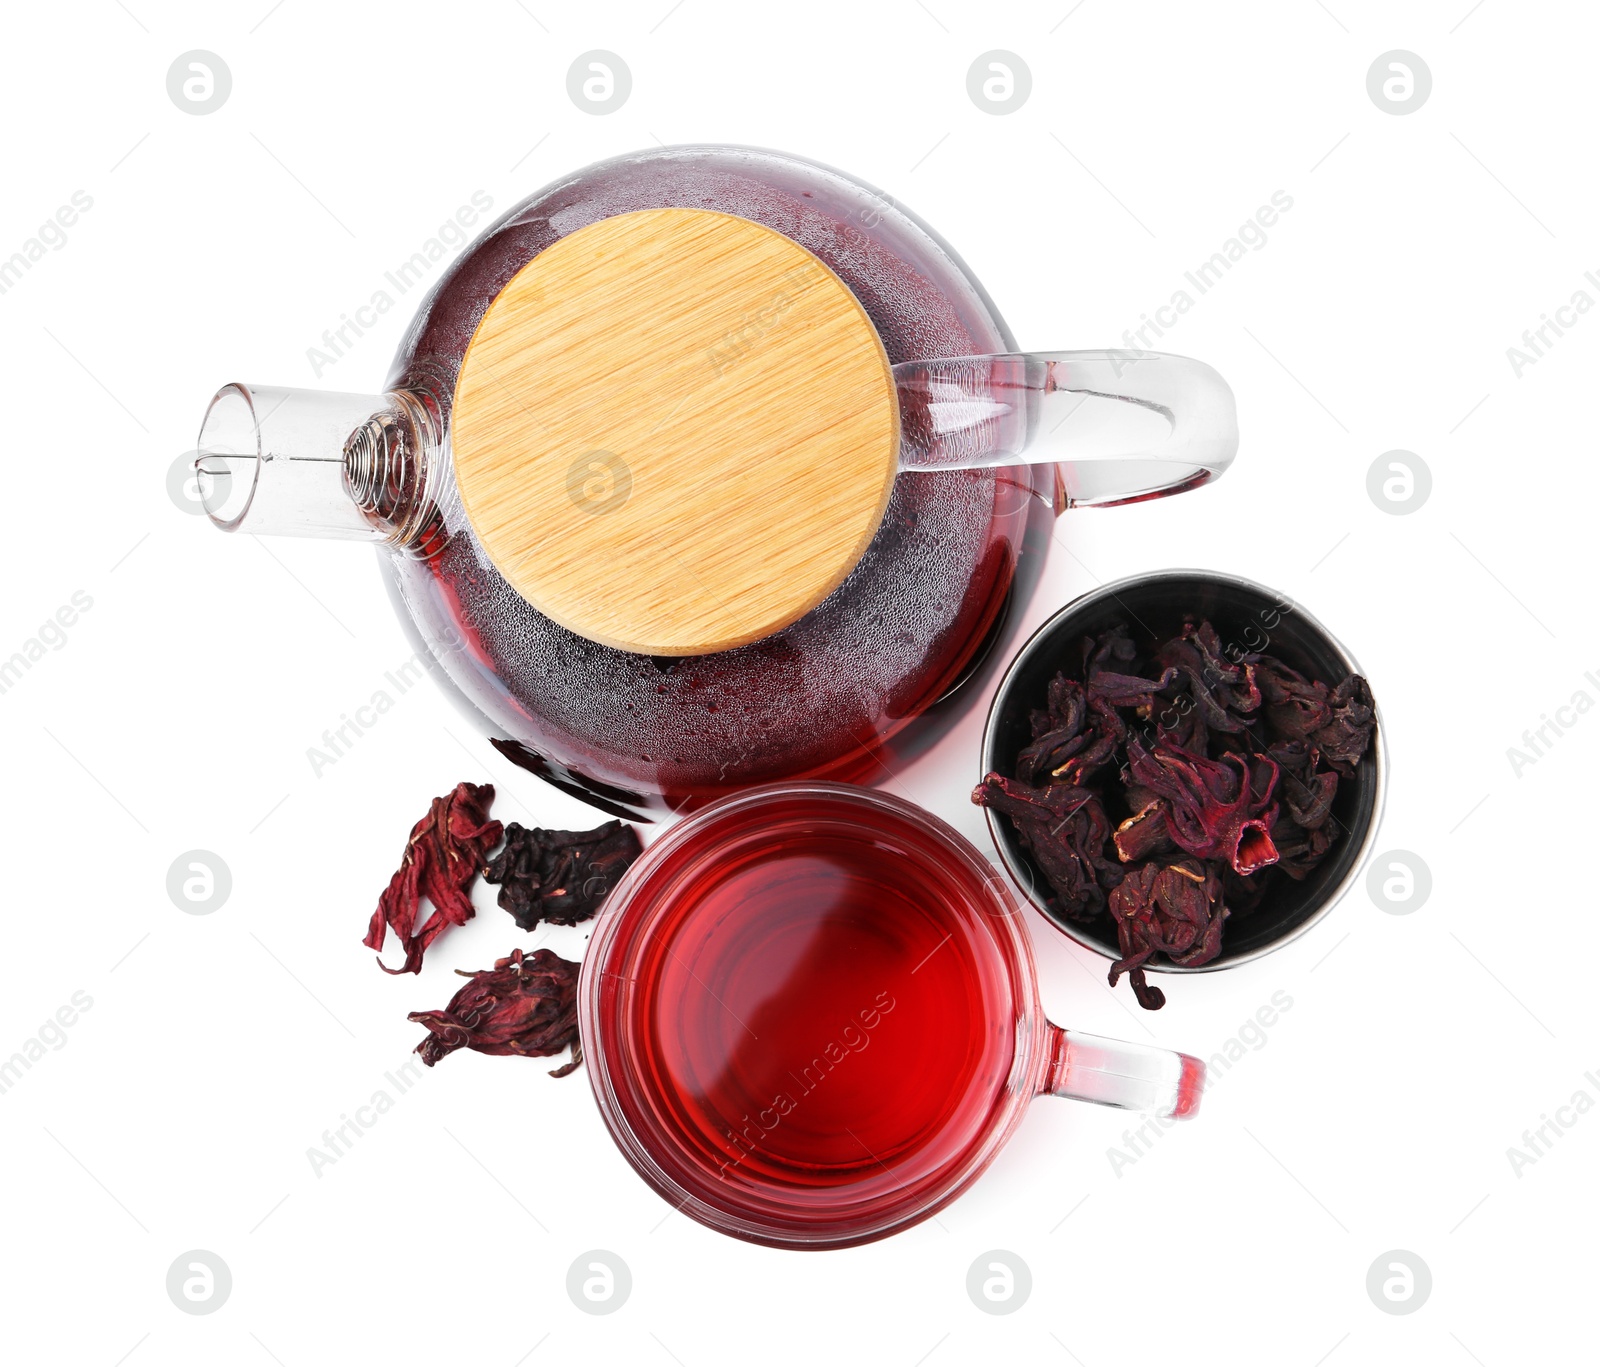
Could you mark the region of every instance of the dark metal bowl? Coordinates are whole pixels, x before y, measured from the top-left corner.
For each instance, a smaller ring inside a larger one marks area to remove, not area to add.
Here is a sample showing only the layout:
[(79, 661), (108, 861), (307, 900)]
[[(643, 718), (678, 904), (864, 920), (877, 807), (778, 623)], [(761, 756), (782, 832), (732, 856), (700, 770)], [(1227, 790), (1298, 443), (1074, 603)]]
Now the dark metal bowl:
[[(1014, 775), (1018, 752), (1031, 741), (1030, 711), (1042, 707), (1050, 679), (1075, 655), (1076, 642), (1121, 622), (1144, 649), (1179, 632), (1186, 615), (1209, 618), (1224, 642), (1271, 654), (1305, 675), (1332, 685), (1361, 670), (1353, 657), (1319, 622), (1292, 600), (1263, 586), (1235, 576), (1199, 570), (1169, 570), (1122, 579), (1085, 594), (1057, 612), (1027, 641), (1001, 678), (992, 703), (983, 740), (982, 771)], [(1332, 815), (1342, 834), (1323, 862), (1301, 883), (1279, 878), (1252, 914), (1226, 926), (1220, 955), (1204, 965), (1187, 968), (1153, 960), (1144, 967), (1157, 972), (1209, 972), (1257, 958), (1304, 934), (1331, 909), (1356, 880), (1373, 847), (1383, 806), (1387, 766), (1381, 712), (1374, 741), (1352, 780), (1341, 780)], [(1076, 942), (1113, 960), (1120, 956), (1110, 917), (1088, 925), (1067, 919), (1049, 905), (1050, 887), (1007, 818), (986, 808), (987, 824), (1004, 864), (1023, 894), (1043, 915)]]

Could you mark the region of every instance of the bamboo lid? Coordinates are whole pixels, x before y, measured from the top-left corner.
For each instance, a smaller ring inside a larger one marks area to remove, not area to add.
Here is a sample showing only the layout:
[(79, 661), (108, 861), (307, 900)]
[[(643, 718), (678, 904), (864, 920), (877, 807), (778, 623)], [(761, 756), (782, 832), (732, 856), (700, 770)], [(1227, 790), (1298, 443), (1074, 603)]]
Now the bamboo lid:
[(673, 656), (711, 653), (769, 636), (815, 607), (850, 573), (878, 529), (898, 465), (898, 405), (887, 358), (873, 325), (843, 281), (804, 248), (766, 226), (715, 211), (669, 208), (626, 213), (585, 227), (551, 245), (520, 270), (492, 302), (467, 348), (454, 395), (451, 446), (466, 516), (496, 568), (539, 611), (588, 638), (628, 651)]

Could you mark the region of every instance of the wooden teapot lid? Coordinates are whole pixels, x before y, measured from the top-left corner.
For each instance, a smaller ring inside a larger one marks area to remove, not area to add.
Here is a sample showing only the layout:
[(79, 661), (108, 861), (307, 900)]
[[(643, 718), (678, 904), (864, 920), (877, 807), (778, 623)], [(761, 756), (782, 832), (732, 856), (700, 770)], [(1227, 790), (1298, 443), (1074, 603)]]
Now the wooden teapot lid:
[(851, 292), (827, 266), (789, 238), (753, 221), (707, 210), (668, 208), (622, 214), (584, 227), (549, 246), (520, 270), (489, 306), (464, 356), (454, 396), (451, 445), (466, 516), (497, 570), (538, 610), (584, 637), (627, 651), (676, 657), (721, 651), (771, 635), (815, 607), (847, 576), (877, 532), (898, 466), (898, 405), (889, 363), (875, 328)]

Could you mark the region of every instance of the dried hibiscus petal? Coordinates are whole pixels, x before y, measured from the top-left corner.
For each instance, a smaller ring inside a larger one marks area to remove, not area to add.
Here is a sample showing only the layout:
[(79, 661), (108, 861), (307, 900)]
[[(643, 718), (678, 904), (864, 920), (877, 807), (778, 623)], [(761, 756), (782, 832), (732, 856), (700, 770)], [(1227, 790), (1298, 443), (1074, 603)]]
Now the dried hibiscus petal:
[(1331, 767), (1346, 777), (1352, 776), (1358, 763), (1369, 747), (1376, 722), (1374, 701), (1367, 681), (1359, 675), (1351, 675), (1334, 689), (1328, 699), (1329, 719), (1312, 737), (1323, 757)]
[(1255, 677), (1258, 655), (1240, 652), (1236, 660), (1227, 659), (1217, 633), (1209, 622), (1186, 623), (1180, 636), (1167, 641), (1156, 651), (1156, 660), (1170, 672), (1180, 672), (1188, 683), (1189, 695), (1207, 727), (1232, 734), (1246, 730), (1263, 699)]
[(1271, 834), (1280, 857), (1275, 867), (1296, 881), (1304, 879), (1320, 862), (1334, 843), (1334, 834), (1326, 825), (1311, 829), (1304, 828), (1286, 809), (1281, 811), (1272, 826)]
[(1195, 856), (1226, 859), (1238, 873), (1248, 874), (1274, 863), (1278, 857), (1269, 832), (1275, 810), (1270, 807), (1279, 767), (1268, 757), (1228, 753), (1216, 762), (1160, 741), (1149, 751), (1137, 740), (1128, 741), (1129, 771), (1134, 781), (1155, 793), (1166, 804), (1168, 830), (1174, 843)]
[(1264, 705), (1263, 711), (1270, 731), (1278, 739), (1307, 739), (1332, 719), (1327, 705), (1328, 691), (1326, 684), (1309, 680), (1291, 668), (1270, 657), (1263, 657), (1255, 667)]
[(1006, 814), (1015, 824), (1024, 845), (1032, 853), (1056, 895), (1056, 903), (1066, 916), (1079, 920), (1095, 919), (1105, 908), (1102, 880), (1110, 884), (1120, 880), (1120, 869), (1102, 853), (1111, 827), (1097, 794), (1059, 783), (1039, 790), (991, 772), (974, 790), (972, 801)]
[[(461, 783), (449, 794), (433, 799), (427, 815), (412, 828), (401, 863), (373, 913), (363, 944), (377, 951), (383, 948), (387, 931), (392, 929), (404, 949), (405, 959), (400, 969), (389, 969), (379, 961), (386, 973), (419, 972), (425, 950), (447, 926), (463, 924), (475, 915), (468, 889), (502, 835), (502, 824), (487, 815), (496, 795), (493, 786)], [(414, 927), (421, 900), (425, 895), (435, 910), (418, 932)]]
[(1059, 783), (1077, 787), (1114, 758), (1126, 735), (1126, 725), (1113, 706), (1102, 699), (1086, 695), (1082, 686), (1058, 674), (1049, 686), (1047, 711), (1033, 713), (1031, 719), (1034, 740), (1017, 755), (1017, 778), (1026, 784)]
[(492, 1055), (553, 1056), (571, 1045), (571, 1061), (550, 1073), (556, 1077), (567, 1076), (582, 1063), (576, 1004), (579, 965), (542, 948), (527, 956), (519, 948), (487, 970), (459, 974), (471, 980), (454, 995), (444, 1010), (411, 1013), (407, 1018), (431, 1031), (415, 1050), (429, 1067), (456, 1049), (465, 1048)]
[(1083, 729), (1087, 718), (1087, 705), (1082, 686), (1058, 674), (1049, 686), (1047, 710), (1032, 712), (1032, 743), (1022, 749), (1017, 758), (1017, 776), (1022, 782), (1032, 785), (1087, 747), (1094, 738)]
[(1160, 798), (1152, 798), (1118, 826), (1114, 834), (1114, 841), (1120, 860), (1130, 863), (1138, 862), (1153, 854), (1172, 849), (1174, 845), (1167, 823), (1165, 806)]
[(1086, 717), (1087, 701), (1082, 684), (1058, 672), (1047, 687), (1045, 711), (1032, 712), (1033, 735), (1036, 739), (1048, 731), (1064, 729), (1073, 734), (1080, 730)]
[[(1079, 640), (1065, 669), (1050, 680), (1042, 708), (1031, 713), (1031, 743), (1019, 752), (1014, 781), (993, 773), (973, 792), (973, 800), (1004, 814), (1052, 890), (1051, 911), (1089, 925), (1111, 915), (1121, 954), (1111, 980), (1126, 972), (1142, 1005), (1159, 1008), (1165, 997), (1145, 980), (1146, 964), (1157, 955), (1185, 965), (1205, 962), (1220, 952), (1223, 919), (1256, 914), (1283, 879), (1304, 879), (1344, 834), (1333, 812), (1342, 778), (1353, 776), (1373, 740), (1376, 712), (1365, 680), (1355, 676), (1332, 688), (1267, 655), (1226, 643), (1209, 621), (1190, 618), (1176, 635), (1141, 648), (1123, 624)], [(1244, 636), (1268, 643), (1253, 625)]]
[(1175, 965), (1196, 966), (1210, 961), (1220, 952), (1223, 923), (1227, 915), (1218, 874), (1193, 858), (1164, 863), (1150, 862), (1132, 869), (1110, 896), (1109, 907), (1117, 929), (1120, 958), (1112, 966), (1108, 978), (1113, 987), (1125, 971), (1142, 1006), (1157, 1010), (1165, 1003), (1164, 993), (1147, 982), (1143, 966), (1154, 953), (1164, 953)]
[(530, 931), (542, 920), (569, 927), (592, 917), (621, 876), (643, 850), (634, 828), (614, 819), (592, 830), (576, 832), (525, 827), (515, 821), (506, 826), (506, 846), (486, 865), (483, 875), (487, 883), (499, 885), (498, 904), (512, 915), (521, 929)]
[(1292, 740), (1277, 743), (1269, 748), (1268, 753), (1280, 770), (1279, 794), (1283, 805), (1294, 822), (1308, 830), (1321, 828), (1329, 818), (1340, 776), (1331, 772), (1316, 772), (1317, 754), (1306, 741)]

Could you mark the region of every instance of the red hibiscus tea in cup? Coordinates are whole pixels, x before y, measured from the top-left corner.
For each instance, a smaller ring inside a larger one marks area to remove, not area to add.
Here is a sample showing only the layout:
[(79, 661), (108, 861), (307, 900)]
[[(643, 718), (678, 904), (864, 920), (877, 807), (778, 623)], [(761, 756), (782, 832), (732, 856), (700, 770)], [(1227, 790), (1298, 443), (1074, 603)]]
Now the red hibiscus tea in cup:
[(884, 794), (837, 784), (780, 784), (727, 799), (675, 827), (651, 846), (613, 893), (584, 962), (579, 1005), (584, 1047), (601, 1112), (630, 1162), (674, 1206), (716, 1228), (755, 1241), (794, 1247), (834, 1247), (881, 1237), (933, 1213), (976, 1179), (1041, 1091), (1183, 1116), (1198, 1105), (1201, 1065), (1180, 1055), (1067, 1033), (1042, 1018), (1026, 931), (1000, 875), (962, 838), (919, 808)]
[(940, 1166), (978, 1134), (1004, 1090), (1015, 1052), (1006, 972), (975, 945), (967, 891), (911, 843), (879, 844), (861, 826), (834, 828), (800, 811), (729, 860), (703, 868), (674, 891), (652, 944), (638, 965), (629, 1025), (638, 1042), (639, 1061), (665, 1101), (665, 1116), (689, 1151), (722, 1179), (741, 1186), (830, 1187), (903, 1177)]

